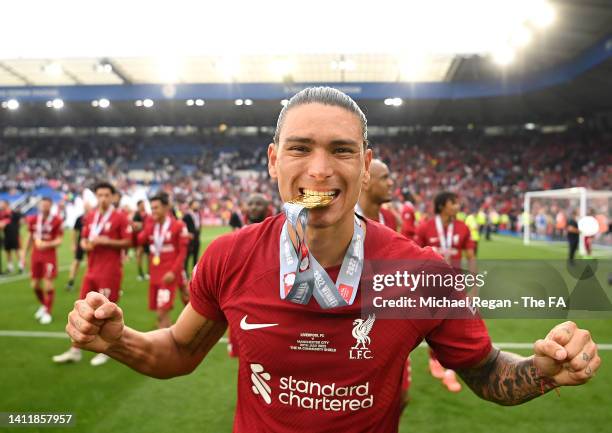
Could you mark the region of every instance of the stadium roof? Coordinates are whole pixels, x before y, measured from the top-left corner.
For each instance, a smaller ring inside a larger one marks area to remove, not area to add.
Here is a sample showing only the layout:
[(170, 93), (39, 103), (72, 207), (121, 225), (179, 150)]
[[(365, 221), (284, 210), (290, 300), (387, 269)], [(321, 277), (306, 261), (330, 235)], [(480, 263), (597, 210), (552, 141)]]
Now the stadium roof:
[[(28, 21), (4, 19), (3, 34), (13, 36), (11, 43), (0, 46), (0, 86), (34, 86), (168, 83), (209, 83), (233, 81), (243, 83), (284, 82), (422, 82), (483, 80), (510, 74), (523, 74), (548, 69), (572, 60), (612, 31), (612, 2), (604, 0), (554, 0), (549, 3), (542, 0), (469, 0), (460, 2), (443, 0), (400, 2), (381, 0), (374, 2), (356, 2), (354, 7), (316, 0), (307, 8), (285, 5), (281, 8), (271, 0), (256, 2), (195, 2), (180, 0), (161, 6), (152, 2), (145, 8), (138, 2), (112, 0), (89, 5), (89, 14), (81, 13), (77, 1), (38, 2), (30, 0), (6, 0), (2, 5), (4, 18), (27, 13)], [(511, 63), (502, 68), (494, 60)]]
[[(214, 125), (223, 122), (239, 125), (272, 125), (283, 100), (308, 84), (326, 84), (341, 88), (360, 102), (373, 125), (552, 122), (590, 115), (612, 107), (612, 2), (605, 0), (550, 0), (554, 14), (548, 17), (549, 27), (542, 26), (544, 0), (467, 0), (463, 2), (439, 0), (397, 3), (389, 0), (355, 3), (355, 9), (336, 5), (323, 8), (324, 2), (316, 0), (308, 10), (274, 7), (273, 1), (229, 3), (177, 0), (165, 8), (149, 3), (145, 13), (136, 2), (107, 1), (85, 16), (62, 15), (62, 7), (78, 8), (78, 1), (37, 2), (21, 0), (4, 2), (2, 8), (13, 8), (13, 15), (36, 8), (28, 29), (32, 34), (0, 47), (0, 126), (125, 125), (187, 124)], [(3, 33), (18, 34), (23, 22), (7, 20)], [(150, 110), (143, 110), (143, 100), (155, 101)], [(253, 104), (238, 105), (236, 100), (253, 100)], [(334, 17), (340, 21), (329, 24), (323, 17)]]

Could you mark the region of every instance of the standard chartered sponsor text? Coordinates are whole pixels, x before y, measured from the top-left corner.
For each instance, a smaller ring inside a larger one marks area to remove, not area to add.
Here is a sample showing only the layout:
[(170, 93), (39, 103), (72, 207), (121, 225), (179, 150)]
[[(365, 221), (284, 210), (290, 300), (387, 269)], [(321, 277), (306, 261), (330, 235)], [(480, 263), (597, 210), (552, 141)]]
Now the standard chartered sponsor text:
[(370, 394), (370, 383), (366, 382), (362, 384), (346, 386), (339, 386), (335, 383), (324, 384), (294, 378), (293, 376), (280, 378), (280, 388), (281, 392), (277, 395), (280, 403), (305, 409), (321, 410), (338, 412), (345, 411), (355, 411), (372, 407), (374, 403), (374, 396)]

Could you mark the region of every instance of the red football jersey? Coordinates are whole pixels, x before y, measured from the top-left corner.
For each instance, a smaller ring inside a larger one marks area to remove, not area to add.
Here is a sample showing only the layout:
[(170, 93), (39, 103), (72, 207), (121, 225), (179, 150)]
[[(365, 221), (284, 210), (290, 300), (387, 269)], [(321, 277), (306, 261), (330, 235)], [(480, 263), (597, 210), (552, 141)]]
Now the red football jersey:
[[(122, 274), (122, 249), (105, 246), (97, 246), (87, 253), (88, 264), (87, 271), (87, 275), (94, 276), (107, 277), (110, 275)], [(132, 228), (125, 213), (115, 209), (110, 216), (108, 220), (103, 226), (99, 235), (108, 237), (115, 240), (126, 239), (132, 240)], [(88, 238), (93, 225), (97, 210), (93, 210), (85, 216), (83, 223), (82, 238)], [(98, 220), (104, 220), (102, 214)]]
[[(38, 249), (35, 242), (37, 234), (37, 215), (33, 215), (26, 218), (29, 233), (32, 235), (33, 242), (32, 253), (32, 261), (37, 261), (52, 262), (56, 261), (56, 248)], [(59, 216), (55, 215), (50, 218), (42, 220), (41, 240), (46, 241), (52, 241), (63, 235), (62, 220)]]
[(154, 263), (154, 235), (155, 222), (151, 217), (147, 222), (144, 228), (138, 235), (138, 243), (141, 245), (150, 245), (149, 264), (150, 279), (152, 283), (160, 283), (163, 277), (167, 272), (172, 271), (177, 277), (182, 273), (185, 258), (187, 253), (187, 248), (190, 240), (188, 231), (185, 225), (182, 221), (171, 218), (171, 222), (164, 238), (159, 265)]
[(405, 202), (402, 207), (401, 212), (401, 218), (402, 222), (401, 233), (405, 236), (411, 239), (415, 236), (416, 229), (415, 209), (411, 202)]
[(380, 222), (394, 231), (397, 231), (397, 221), (394, 214), (390, 210), (383, 208), (381, 208), (379, 214)]
[[(354, 334), (361, 317), (361, 289), (352, 306), (323, 310), (313, 298), (307, 306), (279, 299), (279, 249), (281, 229), (285, 219), (284, 213), (257, 223), (219, 238), (210, 245), (196, 267), (191, 284), (191, 304), (198, 313), (212, 320), (228, 322), (240, 347), (238, 390), (234, 432), (291, 433), (298, 431), (358, 433), (397, 433), (400, 411), (401, 378), (407, 355), (425, 338), (443, 365), (454, 369), (470, 367), (481, 361), (491, 351), (491, 343), (483, 320), (375, 320), (370, 322), (367, 357), (352, 356), (353, 351), (360, 341)], [(379, 223), (367, 220), (364, 249), (365, 259), (385, 259), (442, 260), (431, 248), (422, 249), (401, 235), (386, 229)], [(340, 266), (327, 270), (332, 279), (336, 279)]]
[[(453, 233), (451, 245), (451, 256), (452, 266), (456, 267), (460, 267), (463, 250), (474, 249), (475, 245), (471, 237), (470, 230), (464, 222), (457, 220), (453, 220)], [(425, 221), (418, 226), (416, 236), (416, 240), (418, 244), (424, 247), (429, 246), (438, 251), (441, 245), (436, 225), (436, 219), (432, 218)], [(448, 225), (444, 225), (443, 230), (446, 237)]]

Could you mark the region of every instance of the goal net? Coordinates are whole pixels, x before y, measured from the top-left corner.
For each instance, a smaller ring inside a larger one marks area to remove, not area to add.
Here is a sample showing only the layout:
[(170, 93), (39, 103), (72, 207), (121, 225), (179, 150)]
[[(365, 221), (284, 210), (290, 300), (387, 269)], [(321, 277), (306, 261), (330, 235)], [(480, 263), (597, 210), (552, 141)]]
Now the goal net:
[[(600, 227), (592, 238), (594, 244), (612, 247), (612, 235), (610, 231), (610, 225), (612, 218), (612, 191), (603, 191), (591, 190), (581, 187), (563, 189), (526, 192), (524, 200), (524, 209), (520, 219), (520, 223), (522, 227), (524, 244), (528, 245), (532, 240), (551, 241), (566, 241), (567, 229), (567, 222), (572, 218), (579, 222), (586, 217), (593, 217)], [(580, 231), (579, 252), (583, 257), (586, 253), (584, 232)]]

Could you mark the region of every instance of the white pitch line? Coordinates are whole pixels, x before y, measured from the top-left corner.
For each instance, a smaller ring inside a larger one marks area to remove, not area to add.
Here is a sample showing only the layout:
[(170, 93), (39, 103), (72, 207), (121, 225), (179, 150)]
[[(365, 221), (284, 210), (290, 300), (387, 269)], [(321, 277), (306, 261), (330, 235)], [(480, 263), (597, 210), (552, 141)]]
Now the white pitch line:
[[(58, 338), (67, 339), (68, 337), (66, 333), (62, 332), (28, 331), (7, 330), (0, 330), (0, 337), (22, 337), (45, 338)], [(529, 349), (533, 348), (533, 343), (502, 342), (498, 343), (494, 342), (493, 344), (500, 349)], [(598, 349), (606, 351), (612, 350), (612, 344), (603, 343), (605, 344), (598, 344)], [(228, 341), (227, 337), (222, 337), (219, 341), (219, 343), (227, 343)], [(421, 343), (418, 347), (423, 348), (428, 347), (426, 343)]]
[[(9, 283), (22, 280), (30, 279), (30, 274), (29, 270), (25, 270), (24, 273), (9, 277), (0, 277), (0, 285)], [(70, 266), (71, 265), (65, 265), (58, 268), (58, 272), (63, 272), (69, 270)]]

